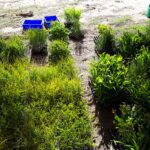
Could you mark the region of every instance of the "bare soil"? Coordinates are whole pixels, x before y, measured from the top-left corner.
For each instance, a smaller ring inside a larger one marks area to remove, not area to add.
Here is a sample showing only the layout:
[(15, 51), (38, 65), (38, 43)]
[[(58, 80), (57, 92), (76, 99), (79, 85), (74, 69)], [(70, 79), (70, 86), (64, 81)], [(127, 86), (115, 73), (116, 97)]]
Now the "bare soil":
[[(111, 109), (107, 110), (102, 110), (98, 108), (93, 99), (91, 89), (88, 83), (89, 71), (89, 66), (90, 62), (97, 58), (94, 49), (95, 47), (93, 39), (97, 35), (96, 26), (101, 23), (110, 24), (115, 27), (122, 27), (129, 26), (133, 24), (140, 24), (148, 20), (145, 14), (147, 8), (150, 2), (149, 0), (0, 0), (0, 36), (7, 36), (15, 34), (22, 34), (22, 24), (25, 18), (18, 15), (18, 14), (27, 12), (32, 11), (34, 16), (32, 17), (27, 17), (26, 19), (32, 18), (37, 19), (42, 19), (46, 15), (57, 15), (60, 21), (64, 22), (64, 17), (63, 13), (65, 8), (68, 7), (73, 6), (77, 8), (81, 8), (82, 12), (81, 24), (83, 29), (85, 33), (85, 37), (82, 41), (76, 42), (70, 41), (71, 52), (75, 60), (76, 65), (79, 71), (79, 76), (81, 79), (82, 84), (84, 88), (84, 97), (87, 101), (92, 119), (93, 135), (93, 140), (95, 144), (97, 150), (110, 150), (114, 149), (112, 145), (111, 139), (111, 135), (110, 131), (113, 126), (113, 115)], [(46, 64), (46, 58), (44, 58), (38, 62), (39, 58), (38, 57), (37, 63)]]

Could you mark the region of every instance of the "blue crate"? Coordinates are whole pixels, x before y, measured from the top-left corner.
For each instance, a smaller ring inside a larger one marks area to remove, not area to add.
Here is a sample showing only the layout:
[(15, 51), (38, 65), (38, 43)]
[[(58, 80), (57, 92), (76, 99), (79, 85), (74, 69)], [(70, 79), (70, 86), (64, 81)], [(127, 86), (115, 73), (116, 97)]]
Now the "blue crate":
[(42, 20), (25, 20), (22, 26), (23, 26), (23, 30), (36, 29), (43, 29)]
[(45, 28), (50, 28), (51, 26), (51, 22), (54, 21), (59, 21), (57, 17), (58, 16), (45, 16), (44, 19), (44, 24)]

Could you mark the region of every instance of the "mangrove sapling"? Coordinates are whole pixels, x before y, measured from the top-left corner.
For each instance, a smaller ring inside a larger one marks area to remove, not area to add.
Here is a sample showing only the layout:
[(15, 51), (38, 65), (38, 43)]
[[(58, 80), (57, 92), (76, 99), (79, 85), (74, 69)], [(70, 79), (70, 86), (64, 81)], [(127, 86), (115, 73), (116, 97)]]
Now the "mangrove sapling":
[(95, 91), (94, 95), (97, 102), (102, 106), (113, 106), (114, 104), (118, 104), (120, 103), (127, 98), (126, 91), (126, 86), (127, 88), (129, 83), (126, 79), (127, 69), (124, 65), (122, 57), (120, 56), (115, 55), (111, 56), (108, 54), (102, 53), (99, 57), (99, 59), (98, 60), (93, 62), (90, 67), (91, 77), (92, 81), (92, 85)]
[(32, 49), (32, 54), (47, 54), (47, 31), (39, 29), (34, 29), (36, 30), (30, 30), (28, 31), (29, 39), (30, 44)]
[(150, 78), (149, 80), (150, 74), (150, 53), (148, 49), (149, 48), (142, 47), (141, 51), (142, 52), (136, 55), (136, 56), (133, 60), (129, 65), (128, 68), (128, 72), (127, 76), (130, 81), (132, 84), (129, 89), (128, 89), (131, 94), (136, 102), (141, 104), (145, 106), (143, 107), (150, 109), (150, 98), (149, 100), (150, 94)]
[(123, 32), (123, 34), (119, 39), (119, 46), (118, 51), (119, 49), (118, 53), (126, 60), (132, 60), (139, 51), (141, 48), (141, 47), (144, 43), (144, 38), (143, 40), (144, 36), (138, 32), (134, 33), (135, 32)]
[(70, 32), (69, 31), (66, 27), (65, 29), (65, 26), (61, 23), (57, 21), (53, 22), (52, 21), (52, 26), (49, 30), (49, 38), (51, 41), (56, 40), (61, 40), (67, 42), (68, 42)]
[(52, 41), (49, 46), (49, 50), (51, 54), (50, 53), (50, 58), (51, 62), (55, 63), (63, 59), (64, 59), (68, 58), (70, 54), (70, 50), (67, 43), (63, 41), (59, 40), (54, 40), (56, 41)]
[(111, 55), (116, 53), (115, 42), (115, 38), (114, 33), (111, 27), (110, 27), (106, 25), (99, 25), (98, 28), (99, 35), (95, 40), (95, 48), (98, 53), (98, 54), (102, 54), (100, 53), (107, 52), (105, 53), (111, 54)]
[(0, 43), (1, 48), (0, 53), (1, 60), (4, 62), (14, 63), (15, 61), (16, 60), (21, 58), (24, 57), (25, 53), (25, 46), (21, 38), (20, 37), (15, 35), (15, 36), (12, 37), (7, 40), (4, 41), (3, 38)]
[(124, 104), (120, 106), (120, 112), (122, 112), (118, 115), (115, 115), (115, 123), (117, 131), (117, 138), (120, 139), (116, 141), (117, 143), (122, 145), (123, 147), (123, 149), (144, 150), (150, 149), (149, 148), (149, 135), (146, 133), (150, 130), (149, 121), (149, 114), (145, 112), (141, 106), (134, 104), (135, 105), (131, 105)]
[(79, 40), (83, 38), (84, 36), (82, 32), (81, 31), (80, 22), (81, 14), (81, 10), (79, 9), (75, 9), (74, 7), (72, 8), (66, 8), (64, 13), (66, 22), (65, 23), (66, 27), (70, 30), (71, 34), (70, 32), (70, 38), (74, 39), (75, 40)]

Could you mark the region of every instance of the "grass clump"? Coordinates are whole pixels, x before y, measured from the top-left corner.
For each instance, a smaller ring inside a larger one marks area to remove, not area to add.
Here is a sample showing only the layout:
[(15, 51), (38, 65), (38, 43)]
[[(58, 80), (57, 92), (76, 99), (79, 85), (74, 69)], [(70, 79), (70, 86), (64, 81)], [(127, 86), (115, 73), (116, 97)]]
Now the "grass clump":
[(65, 11), (65, 16), (66, 22), (71, 23), (76, 22), (74, 21), (79, 21), (81, 17), (81, 10), (79, 9), (75, 9), (74, 7), (72, 8), (66, 8)]
[[(77, 76), (77, 72), (75, 68), (73, 59), (70, 56), (70, 51), (66, 42), (61, 40), (52, 40), (50, 47), (51, 57), (49, 66), (36, 66), (32, 65), (24, 59), (19, 59), (23, 56), (24, 50), (24, 46), (22, 40), (18, 37), (13, 37), (12, 39), (6, 40), (0, 40), (0, 53), (1, 59), (6, 61), (0, 62), (0, 115), (0, 149), (5, 150), (17, 150), (15, 149), (24, 150), (67, 150), (74, 149), (78, 150), (85, 149), (91, 149), (93, 146), (91, 131), (91, 125), (87, 107), (82, 98), (82, 91), (80, 81)], [(39, 53), (43, 52), (43, 46), (45, 45), (47, 37), (47, 32), (40, 30), (33, 30), (28, 33), (33, 52)]]
[(12, 37), (7, 40), (1, 39), (0, 42), (0, 57), (3, 62), (5, 62), (14, 63), (16, 59), (20, 59), (20, 58), (24, 57), (25, 51), (25, 46), (21, 38), (17, 36), (14, 36)]
[(50, 56), (50, 60), (55, 63), (56, 62), (60, 61), (60, 60), (68, 58), (70, 54), (70, 51), (67, 43), (63, 41), (57, 40), (54, 41), (53, 40), (49, 46), (49, 50), (51, 54)]
[(45, 30), (37, 29), (35, 30), (30, 30), (28, 31), (29, 39), (32, 50), (32, 54), (41, 54), (39, 53), (43, 54), (47, 54), (47, 50), (46, 46), (47, 42), (47, 32)]
[(78, 77), (77, 76), (77, 72), (76, 68), (74, 64), (73, 58), (69, 57), (70, 58), (66, 59), (59, 61), (60, 62), (56, 64), (58, 65), (51, 63), (53, 64), (49, 64), (56, 67), (54, 68), (56, 68), (66, 76), (70, 79)]
[[(51, 65), (50, 67), (46, 66), (38, 67), (34, 66), (30, 66), (29, 62), (19, 61), (12, 65), (0, 63), (0, 105), (2, 106), (0, 109), (1, 114), (0, 117), (0, 141), (2, 149), (9, 149), (14, 150), (18, 149), (25, 150), (23, 149), (42, 150), (49, 149), (54, 150), (58, 149), (63, 150), (63, 149), (67, 150), (74, 149), (79, 150), (92, 147), (91, 128), (89, 119), (87, 113), (88, 112), (82, 99), (81, 89), (80, 82), (76, 76), (73, 76), (71, 72), (69, 77), (68, 71), (61, 71), (60, 69), (64, 63), (59, 66), (56, 64)], [(68, 63), (72, 64), (72, 61), (66, 63), (65, 69), (68, 65)], [(74, 66), (68, 68), (74, 69)]]
[(70, 37), (77, 40), (78, 39), (80, 39), (84, 36), (83, 35), (81, 32), (80, 26), (81, 10), (79, 9), (75, 9), (74, 7), (72, 8), (66, 8), (64, 14), (65, 14), (66, 26), (66, 27), (70, 29), (71, 33), (70, 32)]
[(52, 26), (49, 31), (49, 36), (50, 40), (61, 40), (67, 42), (68, 42), (69, 36), (69, 32), (67, 28), (65, 28), (65, 26), (61, 23), (57, 21), (53, 22), (52, 21)]

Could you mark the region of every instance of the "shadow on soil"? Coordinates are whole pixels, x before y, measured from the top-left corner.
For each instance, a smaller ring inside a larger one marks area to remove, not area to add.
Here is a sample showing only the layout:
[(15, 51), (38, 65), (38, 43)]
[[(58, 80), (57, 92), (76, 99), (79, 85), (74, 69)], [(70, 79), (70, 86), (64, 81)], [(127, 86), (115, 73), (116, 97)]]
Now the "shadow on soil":
[(75, 54), (79, 56), (81, 56), (83, 52), (83, 47), (82, 49), (83, 41), (83, 40), (79, 41), (76, 41), (75, 44)]
[[(114, 114), (112, 112), (112, 108), (109, 108), (103, 109), (98, 105), (94, 99), (94, 95), (92, 99), (91, 97), (91, 101), (89, 105), (95, 105), (95, 109), (94, 111), (95, 119), (98, 118), (98, 122), (96, 122), (96, 126), (93, 128), (98, 128), (98, 136), (102, 137), (102, 141), (99, 141), (100, 145), (99, 146), (92, 149), (93, 150), (110, 150), (112, 145), (112, 132), (114, 128), (113, 122), (114, 116)], [(75, 45), (74, 49), (75, 51), (75, 56), (84, 56), (84, 53), (85, 55), (84, 48), (85, 44), (84, 37), (82, 40), (78, 41), (73, 41)], [(92, 90), (91, 83), (90, 78), (88, 82), (91, 92), (89, 94), (93, 93)], [(99, 139), (98, 137), (94, 137), (94, 143)], [(83, 61), (84, 59), (84, 57), (83, 57)]]
[[(96, 98), (94, 96), (94, 91), (93, 87), (91, 83), (91, 79), (89, 78), (88, 84), (89, 84), (91, 90), (92, 96), (92, 105), (95, 105), (95, 110), (94, 114), (95, 120), (97, 117), (97, 120), (96, 125), (99, 131), (98, 134), (99, 135), (102, 137), (102, 142), (101, 140), (99, 147), (98, 145), (97, 150), (110, 150), (110, 149), (112, 150), (117, 146), (113, 145), (114, 134), (115, 132), (115, 126), (113, 122), (114, 120), (114, 116), (113, 109), (112, 107), (102, 108), (99, 103), (96, 102)], [(113, 149), (109, 148), (112, 147)]]
[(32, 53), (31, 58), (31, 62), (36, 64), (39, 65), (46, 65), (48, 60), (47, 56), (48, 57), (49, 56), (42, 54), (38, 54), (34, 55), (36, 54), (33, 55)]
[(110, 145), (112, 145), (112, 139), (113, 141), (112, 135), (113, 133), (112, 132), (114, 129), (113, 118), (114, 120), (114, 114), (112, 112), (112, 108), (110, 108), (102, 109), (95, 101), (96, 108), (95, 113), (95, 117), (97, 117), (99, 121), (98, 124), (99, 129), (100, 127), (99, 133), (102, 137), (102, 141), (100, 145), (99, 144), (99, 148), (104, 147), (105, 147), (109, 150), (110, 149)]

